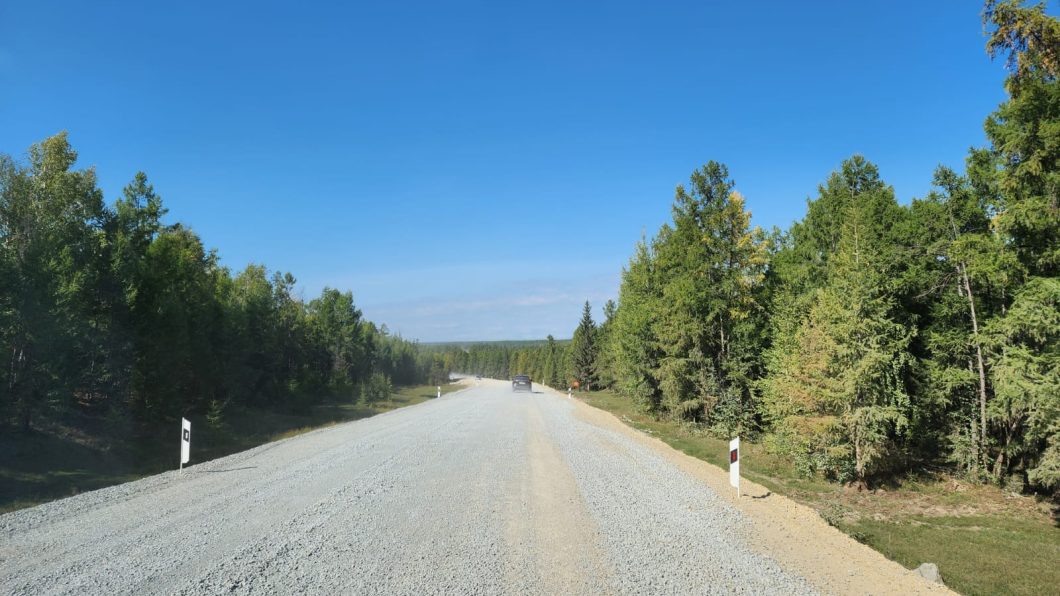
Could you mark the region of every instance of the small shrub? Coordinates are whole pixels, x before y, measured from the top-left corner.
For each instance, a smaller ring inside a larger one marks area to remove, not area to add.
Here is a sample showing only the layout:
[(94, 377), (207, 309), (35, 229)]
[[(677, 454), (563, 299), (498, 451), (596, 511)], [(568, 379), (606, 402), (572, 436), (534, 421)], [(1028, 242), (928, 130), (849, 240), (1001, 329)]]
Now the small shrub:
[(390, 378), (384, 374), (376, 372), (371, 374), (367, 380), (362, 384), (361, 393), (362, 400), (366, 403), (375, 403), (389, 399), (393, 390)]
[(221, 430), (225, 427), (224, 416), (225, 408), (227, 404), (218, 400), (212, 400), (209, 405), (206, 416), (206, 420), (209, 427), (214, 430)]

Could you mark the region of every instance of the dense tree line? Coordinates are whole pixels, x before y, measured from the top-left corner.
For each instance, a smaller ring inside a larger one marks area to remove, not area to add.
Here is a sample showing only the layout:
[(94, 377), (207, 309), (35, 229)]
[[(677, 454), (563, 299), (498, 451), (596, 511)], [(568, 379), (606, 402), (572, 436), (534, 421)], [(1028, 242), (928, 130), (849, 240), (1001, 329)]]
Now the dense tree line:
[(939, 166), (933, 180), (936, 191), (901, 206), (872, 163), (859, 155), (848, 159), (822, 183), (804, 218), (785, 231), (767, 235), (749, 225), (750, 216), (725, 167), (712, 161), (693, 174), (688, 186), (677, 187), (672, 223), (639, 244), (623, 275), (609, 351), (617, 389), (659, 415), (702, 422), (721, 434), (762, 433), (774, 450), (791, 455), (802, 469), (857, 483), (942, 455), (961, 473), (1055, 490), (1060, 484), (1060, 84), (1057, 79), (1060, 23), (1041, 7), (1006, 1), (986, 4), (990, 55), (1006, 54), (1012, 71), (1005, 85), (1010, 97), (985, 121), (989, 146), (970, 151), (964, 174)]
[(350, 293), (328, 288), (308, 303), (297, 296), (294, 277), (251, 265), (234, 276), (187, 226), (163, 224), (166, 209), (143, 173), (137, 174), (114, 205), (106, 205), (93, 170), (75, 170), (76, 154), (62, 133), (31, 147), (24, 161), (0, 154), (0, 340), (6, 360), (0, 370), (0, 421), (29, 431), (37, 421), (72, 415), (114, 416), (148, 423), (194, 413), (208, 414), (216, 422), (232, 407), (305, 409), (325, 399), (379, 398), (387, 395), (391, 385), (426, 382), (432, 363), (415, 345), (363, 319)]
[(467, 346), (445, 346), (443, 358), (445, 369), (456, 373), (482, 375), (489, 378), (507, 379), (520, 374), (529, 375), (534, 382), (563, 390), (572, 387), (587, 390), (610, 385), (610, 369), (604, 369), (608, 357), (599, 347), (607, 343), (616, 306), (612, 300), (604, 306), (605, 322), (599, 326), (592, 318), (591, 306), (588, 301), (583, 305), (582, 316), (571, 340), (558, 341), (551, 334), (542, 342), (524, 342), (514, 345), (508, 342), (478, 343)]
[(737, 433), (758, 436), (805, 472), (860, 483), (927, 462), (973, 477), (1046, 491), (1060, 487), (1060, 20), (1017, 0), (989, 1), (984, 12), (988, 54), (1008, 61), (1007, 98), (985, 121), (988, 146), (970, 150), (963, 172), (938, 167), (932, 192), (903, 206), (869, 160), (854, 155), (824, 179), (803, 218), (786, 230), (757, 230), (726, 166), (710, 161), (676, 189), (671, 222), (638, 243), (623, 273), (617, 303), (609, 302), (598, 325), (587, 302), (571, 340), (524, 345), (486, 344), (427, 351), (363, 319), (350, 294), (328, 288), (308, 303), (296, 296), (293, 277), (253, 265), (233, 276), (189, 228), (161, 222), (166, 210), (143, 174), (138, 174), (113, 205), (106, 205), (92, 170), (74, 170), (76, 155), (63, 133), (30, 148), (25, 161), (0, 154), (0, 341), (6, 356), (0, 371), (0, 421), (27, 430), (37, 421), (76, 413), (157, 422), (195, 411), (220, 420), (231, 407), (306, 408), (327, 399), (385, 396), (392, 383), (443, 382), (450, 371), (504, 378), (523, 373), (551, 387), (612, 388), (657, 416), (696, 423), (724, 437)]
[(467, 346), (442, 346), (444, 368), (454, 373), (480, 375), (484, 377), (498, 379), (508, 379), (519, 374), (528, 374), (535, 383), (540, 383), (559, 388), (566, 381), (569, 356), (568, 341), (558, 341), (550, 335), (542, 342), (525, 342), (514, 344), (506, 342), (478, 343)]
[(612, 387), (656, 415), (697, 423), (724, 437), (739, 433), (761, 436), (774, 451), (790, 456), (802, 471), (858, 483), (927, 462), (970, 476), (1042, 490), (1060, 489), (1060, 81), (1060, 23), (1040, 7), (1009, 0), (985, 5), (989, 55), (1008, 57), (1007, 99), (985, 122), (989, 146), (970, 150), (963, 173), (939, 166), (929, 195), (902, 206), (869, 160), (854, 155), (828, 176), (808, 203), (805, 217), (784, 231), (764, 232), (750, 225), (750, 215), (725, 165), (710, 161), (675, 191), (671, 222), (640, 242), (623, 273), (617, 306), (608, 305), (606, 323), (596, 328), (587, 309), (571, 343), (559, 349), (554, 342), (515, 351), (487, 345), (448, 355), (455, 369), (501, 377), (526, 372), (552, 386)]

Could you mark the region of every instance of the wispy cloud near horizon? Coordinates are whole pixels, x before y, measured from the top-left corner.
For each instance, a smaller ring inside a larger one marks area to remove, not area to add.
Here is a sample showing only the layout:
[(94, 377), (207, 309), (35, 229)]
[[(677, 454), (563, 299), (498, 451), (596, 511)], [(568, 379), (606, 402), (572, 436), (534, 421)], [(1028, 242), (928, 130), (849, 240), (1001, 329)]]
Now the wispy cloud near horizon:
[(569, 337), (577, 323), (583, 302), (589, 300), (597, 318), (602, 317), (602, 307), (606, 300), (617, 297), (620, 268), (605, 263), (562, 265), (523, 262), (519, 263), (480, 263), (433, 269), (413, 269), (348, 280), (367, 318), (407, 338), (427, 342), (454, 341), (542, 339), (550, 334), (558, 338)]

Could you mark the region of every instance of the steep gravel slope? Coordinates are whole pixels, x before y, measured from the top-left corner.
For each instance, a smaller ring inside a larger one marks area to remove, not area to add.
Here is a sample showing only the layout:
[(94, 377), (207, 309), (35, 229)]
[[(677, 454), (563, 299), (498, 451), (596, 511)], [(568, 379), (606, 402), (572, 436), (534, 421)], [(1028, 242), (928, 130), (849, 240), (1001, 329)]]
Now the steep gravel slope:
[(461, 392), (373, 418), (320, 430), (186, 469), (182, 477), (173, 472), (0, 516), (0, 591), (15, 593), (389, 593), (813, 593), (814, 586), (754, 548), (744, 535), (748, 519), (706, 485), (652, 449), (621, 433), (574, 415), (575, 404), (552, 393), (512, 394), (505, 383), (484, 381)]

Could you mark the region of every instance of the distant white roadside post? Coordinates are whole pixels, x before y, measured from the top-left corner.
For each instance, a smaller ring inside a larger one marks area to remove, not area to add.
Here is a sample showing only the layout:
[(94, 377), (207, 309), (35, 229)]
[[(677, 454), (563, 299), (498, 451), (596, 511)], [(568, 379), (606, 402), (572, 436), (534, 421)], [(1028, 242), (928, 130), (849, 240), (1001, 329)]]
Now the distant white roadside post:
[(740, 490), (739, 486), (740, 482), (739, 465), (740, 456), (739, 451), (740, 451), (739, 444), (740, 444), (739, 437), (730, 441), (729, 448), (729, 475), (730, 485), (736, 488), (738, 498), (740, 495)]
[(184, 464), (190, 462), (190, 441), (191, 423), (186, 419), (182, 418), (180, 467), (179, 469), (182, 476), (182, 469)]
[(568, 387), (568, 398), (572, 398), (572, 388), (570, 387)]
[(441, 390), (440, 386), (437, 386), (437, 398), (440, 398), (441, 396)]

